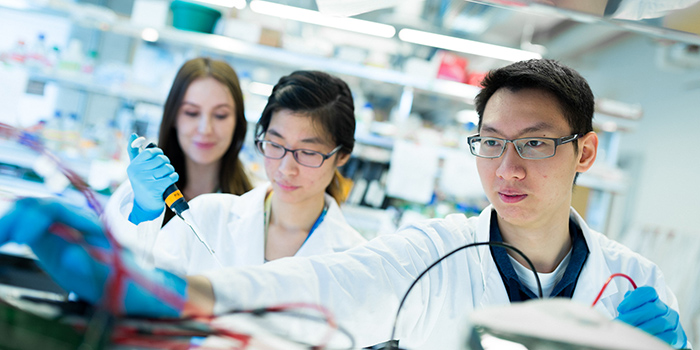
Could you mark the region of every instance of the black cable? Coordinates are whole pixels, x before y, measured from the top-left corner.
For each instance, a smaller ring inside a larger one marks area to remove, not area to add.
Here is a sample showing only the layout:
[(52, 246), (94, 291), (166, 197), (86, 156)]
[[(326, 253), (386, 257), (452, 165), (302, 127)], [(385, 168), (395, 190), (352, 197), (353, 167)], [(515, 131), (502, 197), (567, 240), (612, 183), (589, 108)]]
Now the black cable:
[[(512, 250), (524, 258), (533, 272), (534, 273), (538, 288), (538, 294), (540, 299), (544, 298), (539, 277), (533, 263), (531, 261), (523, 252), (509, 244), (501, 242), (475, 242), (457, 248), (435, 261), (416, 277), (404, 295), (399, 305), (392, 330), (390, 340), (394, 340), (398, 320), (401, 309), (407, 298), (411, 290), (424, 275), (432, 268), (448, 257), (461, 250), (471, 247), (486, 245), (507, 248)], [(392, 342), (385, 349), (390, 350), (398, 349), (396, 343)]]

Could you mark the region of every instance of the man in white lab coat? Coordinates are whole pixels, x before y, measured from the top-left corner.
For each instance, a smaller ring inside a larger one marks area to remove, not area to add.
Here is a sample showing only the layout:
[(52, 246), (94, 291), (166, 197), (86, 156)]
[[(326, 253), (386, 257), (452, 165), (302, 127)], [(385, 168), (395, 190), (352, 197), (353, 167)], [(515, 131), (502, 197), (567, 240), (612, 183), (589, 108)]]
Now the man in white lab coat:
[[(477, 166), (484, 189), (491, 204), (477, 217), (468, 218), (460, 214), (414, 224), (345, 252), (307, 258), (287, 258), (257, 267), (209, 271), (182, 279), (160, 271), (145, 272), (171, 290), (186, 296), (185, 307), (153, 307), (156, 298), (145, 293), (126, 294), (127, 312), (162, 314), (224, 313), (233, 309), (247, 309), (290, 302), (309, 302), (324, 305), (334, 313), (339, 323), (354, 335), (359, 345), (365, 346), (388, 340), (399, 303), (411, 282), (434, 261), (458, 247), (475, 242), (504, 241), (520, 249), (531, 259), (543, 283), (544, 297), (563, 297), (590, 304), (612, 273), (625, 273), (641, 287), (635, 290), (627, 280), (614, 279), (595, 306), (600, 312), (643, 329), (676, 347), (689, 347), (678, 317), (676, 298), (666, 285), (661, 271), (653, 263), (623, 246), (590, 229), (570, 205), (576, 175), (589, 169), (596, 158), (598, 138), (592, 130), (593, 96), (588, 84), (577, 72), (554, 61), (542, 59), (519, 62), (489, 73), (483, 83), (484, 88), (475, 101), (480, 118), (479, 133), (468, 139), (471, 151), (477, 158)], [(412, 291), (402, 311), (396, 336), (404, 348), (453, 349), (463, 340), (463, 318), (470, 310), (536, 298), (536, 280), (522, 258), (503, 249), (480, 246), (455, 254), (427, 273)], [(99, 228), (60, 206), (33, 201), (19, 202), (16, 210), (0, 220), (0, 242), (10, 239), (28, 242), (40, 251), (52, 251), (53, 255), (37, 253), (41, 259), (55, 261), (57, 247), (46, 248), (33, 236), (41, 237), (47, 226), (35, 225), (30, 233), (11, 228), (29, 220), (27, 212), (81, 227), (82, 231), (99, 235)], [(50, 271), (61, 282), (76, 292), (93, 297), (101, 295), (100, 285), (83, 286)], [(150, 310), (137, 309), (149, 304)]]

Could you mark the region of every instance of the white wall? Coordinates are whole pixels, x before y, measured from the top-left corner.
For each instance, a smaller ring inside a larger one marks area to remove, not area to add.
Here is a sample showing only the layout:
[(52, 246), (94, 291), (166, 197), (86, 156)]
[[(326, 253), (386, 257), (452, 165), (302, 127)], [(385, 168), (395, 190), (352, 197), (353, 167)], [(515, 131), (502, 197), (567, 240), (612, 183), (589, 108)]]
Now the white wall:
[(632, 186), (628, 198), (630, 224), (628, 228), (651, 226), (700, 233), (700, 152), (700, 69), (671, 69), (659, 67), (657, 56), (660, 44), (652, 39), (636, 36), (586, 58), (574, 66), (588, 79), (596, 96), (615, 99), (625, 102), (642, 104), (644, 115), (636, 131), (623, 135), (620, 156), (622, 161), (628, 161), (633, 172)]

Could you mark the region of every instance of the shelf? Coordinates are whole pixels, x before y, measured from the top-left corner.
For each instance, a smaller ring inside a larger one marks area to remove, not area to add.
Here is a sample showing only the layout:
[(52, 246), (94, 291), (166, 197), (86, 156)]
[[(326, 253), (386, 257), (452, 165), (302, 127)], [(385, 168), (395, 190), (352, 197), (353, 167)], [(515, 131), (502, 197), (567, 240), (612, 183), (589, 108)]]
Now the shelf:
[(157, 105), (162, 105), (167, 97), (161, 93), (156, 93), (153, 88), (133, 85), (129, 86), (109, 86), (97, 83), (92, 80), (89, 75), (77, 73), (48, 73), (30, 72), (29, 79), (34, 81), (55, 82), (60, 84), (61, 86), (77, 90), (108, 96), (118, 97), (122, 99), (145, 102)]
[[(412, 75), (397, 70), (375, 67), (328, 57), (291, 52), (285, 49), (257, 44), (219, 35), (180, 30), (172, 27), (158, 28), (158, 41), (185, 46), (200, 48), (219, 53), (291, 67), (323, 70), (335, 74), (341, 74), (376, 81), (411, 87), (424, 91), (458, 99), (470, 104), (481, 88), (461, 83)], [(147, 27), (135, 25), (127, 18), (118, 16), (106, 8), (90, 5), (75, 4), (54, 0), (47, 6), (23, 10), (69, 18), (82, 27), (91, 28), (140, 39), (143, 31)], [(97, 92), (109, 93), (110, 89), (104, 89), (79, 82), (77, 86), (93, 89)], [(71, 79), (60, 81), (70, 83)]]
[[(35, 162), (39, 159), (40, 155), (34, 151), (28, 148), (11, 141), (0, 139), (0, 164), (8, 164), (17, 166), (28, 169), (33, 169)], [(66, 159), (62, 156), (54, 153), (66, 166), (82, 178), (85, 179), (89, 176), (90, 163), (88, 161), (80, 159)]]
[(577, 179), (576, 184), (578, 186), (586, 187), (591, 189), (621, 194), (626, 192), (628, 187), (627, 181), (624, 177), (612, 178), (603, 175), (588, 173), (581, 173)]

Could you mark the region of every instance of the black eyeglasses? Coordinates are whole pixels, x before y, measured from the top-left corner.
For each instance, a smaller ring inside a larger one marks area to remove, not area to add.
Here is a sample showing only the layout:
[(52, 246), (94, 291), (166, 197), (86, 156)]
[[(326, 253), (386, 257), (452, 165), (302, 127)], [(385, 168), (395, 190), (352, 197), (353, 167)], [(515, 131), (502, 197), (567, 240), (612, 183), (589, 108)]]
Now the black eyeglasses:
[(555, 154), (557, 146), (571, 142), (583, 136), (583, 134), (574, 134), (558, 138), (532, 137), (515, 139), (511, 140), (493, 137), (484, 137), (477, 135), (471, 136), (467, 138), (471, 153), (477, 157), (488, 158), (498, 158), (503, 154), (508, 143), (512, 143), (520, 157), (524, 159), (543, 159), (553, 157)]
[(304, 149), (288, 149), (281, 145), (271, 141), (263, 140), (256, 140), (256, 145), (258, 150), (264, 157), (272, 159), (281, 159), (289, 152), (291, 152), (296, 162), (303, 166), (315, 168), (321, 167), (325, 160), (329, 158), (336, 153), (343, 147), (340, 145), (327, 154), (316, 151)]

